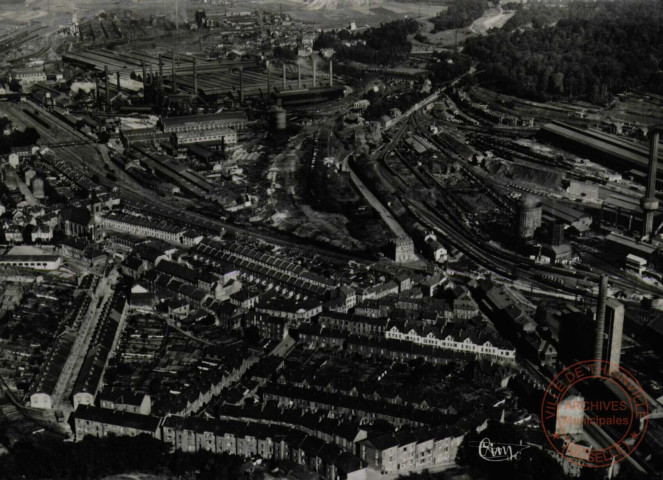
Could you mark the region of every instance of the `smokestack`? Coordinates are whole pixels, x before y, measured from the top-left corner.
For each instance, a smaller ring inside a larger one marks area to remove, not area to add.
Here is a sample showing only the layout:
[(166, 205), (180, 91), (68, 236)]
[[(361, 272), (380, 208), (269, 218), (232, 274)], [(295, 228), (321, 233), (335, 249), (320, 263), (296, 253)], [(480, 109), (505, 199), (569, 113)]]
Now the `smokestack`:
[(175, 0), (175, 20), (176, 30), (180, 29), (179, 28), (179, 19), (178, 4), (178, 0)]
[(120, 78), (120, 71), (116, 72), (116, 76), (117, 84), (118, 96), (119, 94), (121, 89)]
[(302, 88), (301, 73), (301, 66), (298, 62), (298, 88), (300, 89)]
[(160, 108), (163, 114), (164, 89), (163, 63), (163, 59), (161, 54), (159, 54), (158, 57), (159, 79), (158, 82), (158, 92), (157, 99)]
[(104, 66), (105, 80), (105, 101), (106, 107), (108, 110), (110, 102), (109, 89), (109, 75), (108, 66)]
[(598, 301), (596, 313), (596, 324), (594, 353), (595, 369), (595, 374), (599, 374), (602, 365), (603, 355), (603, 345), (605, 325), (606, 307), (608, 284), (608, 275), (602, 275), (600, 279), (599, 286)]
[(198, 86), (197, 67), (197, 61), (195, 57), (193, 60), (193, 74), (194, 90), (194, 94), (198, 96)]
[(656, 183), (659, 139), (661, 130), (660, 126), (650, 129), (650, 145), (646, 197), (641, 199), (641, 207), (643, 210), (643, 236), (647, 236), (652, 235), (654, 215), (658, 209), (659, 203), (656, 197)]
[(283, 68), (283, 90), (287, 89), (286, 88), (286, 67), (284, 63)]
[(145, 88), (147, 83), (147, 77), (146, 66), (144, 61), (141, 61), (142, 73), (143, 86), (145, 90)]
[(271, 73), (269, 68), (269, 64), (267, 64), (267, 97), (269, 100), (271, 93)]
[(656, 185), (657, 163), (660, 131), (657, 129), (652, 129), (650, 136), (650, 152), (648, 170), (648, 177), (647, 192), (646, 190), (647, 197), (653, 198), (655, 195)]
[(315, 87), (316, 87), (316, 65), (315, 58), (313, 55), (311, 56), (312, 62), (313, 75), (312, 86)]
[(333, 68), (331, 59), (330, 58), (329, 65), (329, 86), (333, 86)]
[(172, 75), (173, 91), (174, 95), (177, 91), (177, 83), (175, 65), (176, 61), (175, 57), (175, 53), (173, 53), (172, 58)]
[(159, 80), (159, 92), (160, 96), (163, 96), (163, 87), (164, 83), (163, 70), (163, 61), (162, 56), (160, 53), (158, 56)]
[(244, 101), (243, 79), (243, 68), (240, 68), (239, 74), (240, 86), (240, 102), (243, 103)]

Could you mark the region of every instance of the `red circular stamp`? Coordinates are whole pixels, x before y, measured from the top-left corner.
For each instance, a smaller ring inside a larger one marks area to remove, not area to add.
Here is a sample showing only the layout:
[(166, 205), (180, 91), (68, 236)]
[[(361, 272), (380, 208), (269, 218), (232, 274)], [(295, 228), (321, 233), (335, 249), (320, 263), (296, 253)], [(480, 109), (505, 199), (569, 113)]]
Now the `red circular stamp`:
[(564, 459), (578, 466), (599, 468), (608, 467), (629, 457), (642, 441), (648, 425), (649, 407), (646, 393), (632, 374), (618, 364), (600, 360), (587, 360), (570, 365), (553, 378), (545, 390), (541, 406), (541, 421), (545, 436), (550, 444)]

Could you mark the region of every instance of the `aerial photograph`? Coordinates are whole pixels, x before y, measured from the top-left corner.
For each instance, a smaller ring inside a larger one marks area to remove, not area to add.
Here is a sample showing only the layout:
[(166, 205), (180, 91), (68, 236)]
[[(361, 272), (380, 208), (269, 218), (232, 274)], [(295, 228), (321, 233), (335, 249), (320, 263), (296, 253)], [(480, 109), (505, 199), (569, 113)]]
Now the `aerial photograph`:
[(663, 164), (663, 0), (0, 0), (0, 480), (663, 480)]

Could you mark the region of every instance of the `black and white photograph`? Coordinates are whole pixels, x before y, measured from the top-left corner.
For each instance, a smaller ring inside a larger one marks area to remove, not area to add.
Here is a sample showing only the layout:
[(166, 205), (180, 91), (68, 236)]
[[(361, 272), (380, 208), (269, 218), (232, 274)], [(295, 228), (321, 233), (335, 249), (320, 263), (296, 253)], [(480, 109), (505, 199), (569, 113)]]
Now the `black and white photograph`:
[(0, 480), (663, 480), (663, 164), (663, 0), (0, 0)]

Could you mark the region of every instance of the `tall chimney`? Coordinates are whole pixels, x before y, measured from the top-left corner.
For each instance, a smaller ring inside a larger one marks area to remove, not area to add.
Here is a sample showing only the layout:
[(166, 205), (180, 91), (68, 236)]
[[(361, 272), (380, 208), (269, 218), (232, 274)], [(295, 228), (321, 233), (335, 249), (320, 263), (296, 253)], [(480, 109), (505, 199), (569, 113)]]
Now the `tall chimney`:
[(110, 102), (109, 85), (109, 75), (108, 66), (104, 66), (105, 80), (105, 101), (106, 107), (108, 110)]
[(179, 30), (179, 19), (178, 4), (178, 0), (175, 0), (175, 20), (176, 30)]
[(311, 56), (312, 62), (313, 75), (312, 86), (315, 87), (316, 87), (316, 65), (315, 58), (313, 55)]
[(655, 127), (650, 130), (650, 145), (646, 197), (641, 199), (641, 206), (643, 210), (643, 236), (647, 236), (652, 235), (654, 215), (658, 209), (659, 203), (656, 197), (656, 181), (657, 173), (658, 147), (661, 127)]
[(330, 58), (329, 65), (329, 86), (333, 86), (333, 67), (331, 59)]
[(176, 71), (175, 62), (176, 64), (175, 53), (173, 53), (172, 58), (172, 73), (173, 93), (174, 95), (177, 91), (177, 86)]
[(142, 73), (143, 86), (145, 90), (145, 88), (147, 83), (147, 75), (146, 66), (144, 61), (141, 61)]
[(601, 370), (603, 355), (603, 345), (605, 325), (606, 307), (608, 284), (608, 275), (603, 275), (600, 277), (596, 317), (594, 355), (595, 367), (594, 373), (598, 375)]
[(286, 67), (284, 63), (283, 65), (283, 90), (287, 89), (286, 88)]
[(271, 72), (269, 68), (269, 66), (267, 63), (267, 99), (269, 99), (271, 94)]
[(117, 84), (118, 96), (121, 90), (120, 76), (120, 72), (118, 70), (116, 73)]
[(198, 96), (198, 86), (197, 67), (197, 62), (196, 58), (193, 58), (193, 79), (194, 95)]
[(650, 150), (648, 170), (648, 177), (647, 192), (646, 190), (647, 197), (655, 197), (656, 184), (657, 164), (659, 144), (660, 130), (656, 128), (651, 131), (650, 138)]
[(298, 62), (297, 67), (298, 65), (298, 88), (300, 89), (302, 88), (301, 73), (301, 66)]
[(163, 59), (161, 54), (159, 54), (158, 57), (159, 80), (159, 96), (162, 97), (163, 95), (164, 80), (163, 73)]
[(240, 92), (240, 102), (242, 103), (244, 102), (244, 98), (243, 79), (243, 68), (240, 68), (239, 75), (240, 86), (239, 84)]

